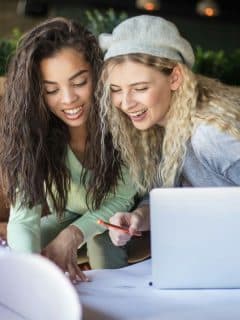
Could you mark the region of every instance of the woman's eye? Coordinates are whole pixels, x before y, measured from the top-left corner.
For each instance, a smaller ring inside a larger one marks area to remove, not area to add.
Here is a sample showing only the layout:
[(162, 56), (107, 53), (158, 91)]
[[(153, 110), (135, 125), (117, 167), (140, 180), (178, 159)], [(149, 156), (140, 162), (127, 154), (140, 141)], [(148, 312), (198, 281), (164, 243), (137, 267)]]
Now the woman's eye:
[(87, 80), (85, 80), (81, 82), (74, 83), (73, 86), (78, 87), (85, 86), (83, 85), (87, 84)]
[(144, 91), (148, 89), (148, 87), (143, 87), (139, 88), (135, 88), (136, 91)]
[(45, 89), (46, 94), (50, 95), (53, 94), (57, 93), (58, 91), (58, 89), (50, 90)]
[(117, 93), (121, 91), (121, 89), (111, 88), (110, 89), (112, 93)]

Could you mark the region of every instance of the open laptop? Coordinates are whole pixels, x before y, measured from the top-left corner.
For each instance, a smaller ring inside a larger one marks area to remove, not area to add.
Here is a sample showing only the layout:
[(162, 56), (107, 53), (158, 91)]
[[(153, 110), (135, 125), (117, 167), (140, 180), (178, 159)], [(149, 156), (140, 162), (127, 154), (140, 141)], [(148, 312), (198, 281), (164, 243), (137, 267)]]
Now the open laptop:
[(185, 188), (153, 189), (150, 193), (151, 227), (152, 273), (153, 286), (157, 288), (166, 289), (209, 288), (240, 288), (240, 187), (216, 187), (212, 188)]

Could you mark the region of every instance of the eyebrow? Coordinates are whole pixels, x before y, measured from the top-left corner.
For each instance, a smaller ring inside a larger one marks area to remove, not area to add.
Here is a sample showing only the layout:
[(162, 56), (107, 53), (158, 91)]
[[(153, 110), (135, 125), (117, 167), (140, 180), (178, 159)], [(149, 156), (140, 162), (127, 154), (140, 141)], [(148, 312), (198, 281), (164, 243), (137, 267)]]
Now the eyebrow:
[[(139, 82), (131, 83), (130, 86), (140, 85), (145, 84), (149, 84), (149, 81), (143, 81)], [(110, 86), (114, 86), (119, 87), (121, 86), (114, 84), (110, 84)]]
[[(73, 80), (77, 77), (83, 74), (88, 72), (88, 70), (83, 70), (79, 71), (72, 75), (69, 79), (69, 80)], [(53, 81), (47, 80), (43, 80), (44, 83), (51, 84), (56, 84), (58, 83)]]

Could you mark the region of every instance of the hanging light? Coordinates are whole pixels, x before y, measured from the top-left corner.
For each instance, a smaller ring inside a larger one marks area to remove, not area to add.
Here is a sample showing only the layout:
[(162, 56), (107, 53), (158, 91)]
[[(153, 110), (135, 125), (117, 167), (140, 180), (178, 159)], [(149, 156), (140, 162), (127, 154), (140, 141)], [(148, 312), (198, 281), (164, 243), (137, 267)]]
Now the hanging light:
[(199, 15), (210, 17), (214, 17), (219, 15), (220, 13), (219, 5), (218, 4), (216, 0), (198, 0), (196, 7), (196, 10)]
[(152, 11), (159, 10), (160, 8), (160, 1), (158, 0), (136, 0), (136, 7), (139, 9), (143, 10)]

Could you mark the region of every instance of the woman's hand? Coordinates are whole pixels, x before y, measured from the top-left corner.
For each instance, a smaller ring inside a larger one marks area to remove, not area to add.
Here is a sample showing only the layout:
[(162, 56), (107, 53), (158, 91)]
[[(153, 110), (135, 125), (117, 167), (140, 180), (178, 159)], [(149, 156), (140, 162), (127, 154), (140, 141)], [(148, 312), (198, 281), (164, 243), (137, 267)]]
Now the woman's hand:
[(80, 269), (77, 263), (77, 250), (79, 246), (83, 241), (83, 235), (81, 231), (74, 225), (67, 226), (67, 228), (60, 232), (58, 236), (43, 249), (42, 254), (43, 255), (52, 261), (62, 269), (66, 273), (68, 273), (70, 279), (73, 283), (77, 283), (79, 281), (88, 281), (88, 280), (84, 273)]
[(118, 212), (113, 216), (109, 219), (110, 223), (118, 225), (122, 227), (128, 228), (129, 232), (129, 234), (126, 233), (120, 230), (117, 230), (113, 228), (109, 227), (109, 235), (114, 245), (119, 246), (124, 246), (131, 238), (136, 232), (149, 230), (150, 226), (149, 215), (149, 206), (144, 206), (140, 207), (135, 210), (132, 212)]

